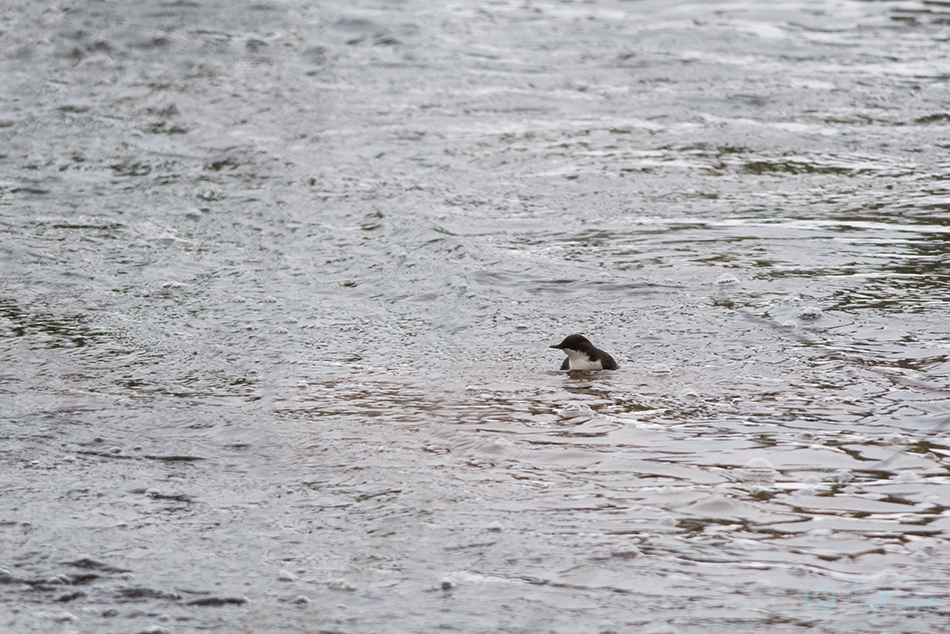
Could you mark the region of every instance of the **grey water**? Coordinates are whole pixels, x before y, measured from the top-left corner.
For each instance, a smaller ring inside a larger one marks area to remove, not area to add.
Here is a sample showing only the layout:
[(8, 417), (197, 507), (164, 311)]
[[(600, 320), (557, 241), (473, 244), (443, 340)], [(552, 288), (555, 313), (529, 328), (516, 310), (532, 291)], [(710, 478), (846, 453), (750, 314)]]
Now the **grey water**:
[[(448, 1), (167, 0), (46, 2), (0, 3), (0, 630), (13, 633), (372, 632), (941, 632), (950, 625), (950, 157), (950, 4), (940, 1)], [(547, 346), (581, 332), (620, 362), (616, 372), (558, 373), (563, 355)]]

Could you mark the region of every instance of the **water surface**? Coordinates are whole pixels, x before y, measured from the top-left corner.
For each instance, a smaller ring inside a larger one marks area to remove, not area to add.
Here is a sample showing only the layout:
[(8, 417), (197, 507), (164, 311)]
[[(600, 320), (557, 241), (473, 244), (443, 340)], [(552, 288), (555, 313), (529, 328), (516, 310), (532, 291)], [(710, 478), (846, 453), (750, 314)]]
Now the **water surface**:
[[(0, 495), (0, 624), (9, 632), (663, 632), (938, 632), (950, 619), (947, 540), (950, 335), (947, 44), (950, 10), (937, 2), (405, 2), (375, 2), (9, 4), (0, 10)], [(617, 372), (560, 374), (561, 353), (547, 347), (581, 331), (619, 360)]]

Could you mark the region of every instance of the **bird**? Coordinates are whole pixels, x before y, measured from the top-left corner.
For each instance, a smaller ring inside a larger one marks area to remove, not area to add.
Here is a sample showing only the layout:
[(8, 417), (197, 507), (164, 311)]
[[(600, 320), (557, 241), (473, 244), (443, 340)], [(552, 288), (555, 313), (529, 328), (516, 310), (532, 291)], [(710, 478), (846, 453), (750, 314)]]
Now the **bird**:
[(618, 364), (609, 354), (593, 346), (589, 340), (580, 334), (573, 334), (568, 336), (559, 344), (549, 347), (562, 350), (568, 355), (559, 370), (618, 370)]

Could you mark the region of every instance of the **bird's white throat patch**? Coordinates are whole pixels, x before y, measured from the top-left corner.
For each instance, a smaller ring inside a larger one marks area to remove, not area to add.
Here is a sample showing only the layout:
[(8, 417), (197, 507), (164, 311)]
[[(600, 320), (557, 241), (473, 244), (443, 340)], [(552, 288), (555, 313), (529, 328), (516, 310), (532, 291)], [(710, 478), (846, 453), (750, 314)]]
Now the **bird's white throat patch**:
[(603, 369), (600, 360), (592, 361), (586, 353), (569, 349), (564, 349), (564, 351), (568, 357), (571, 370), (596, 370)]

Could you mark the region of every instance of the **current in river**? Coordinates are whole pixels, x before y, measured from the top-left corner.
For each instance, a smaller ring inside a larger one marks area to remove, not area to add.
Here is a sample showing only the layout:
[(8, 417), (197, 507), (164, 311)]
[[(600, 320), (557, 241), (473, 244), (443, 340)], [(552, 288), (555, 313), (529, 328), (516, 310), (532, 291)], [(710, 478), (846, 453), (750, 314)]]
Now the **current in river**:
[[(615, 634), (941, 632), (950, 627), (950, 242), (950, 4), (941, 0), (643, 1), (200, 0), (54, 1), (0, 1), (0, 630), (14, 634), (373, 633), (404, 632)], [(581, 333), (619, 362), (617, 371), (560, 372), (563, 353), (549, 346)]]

